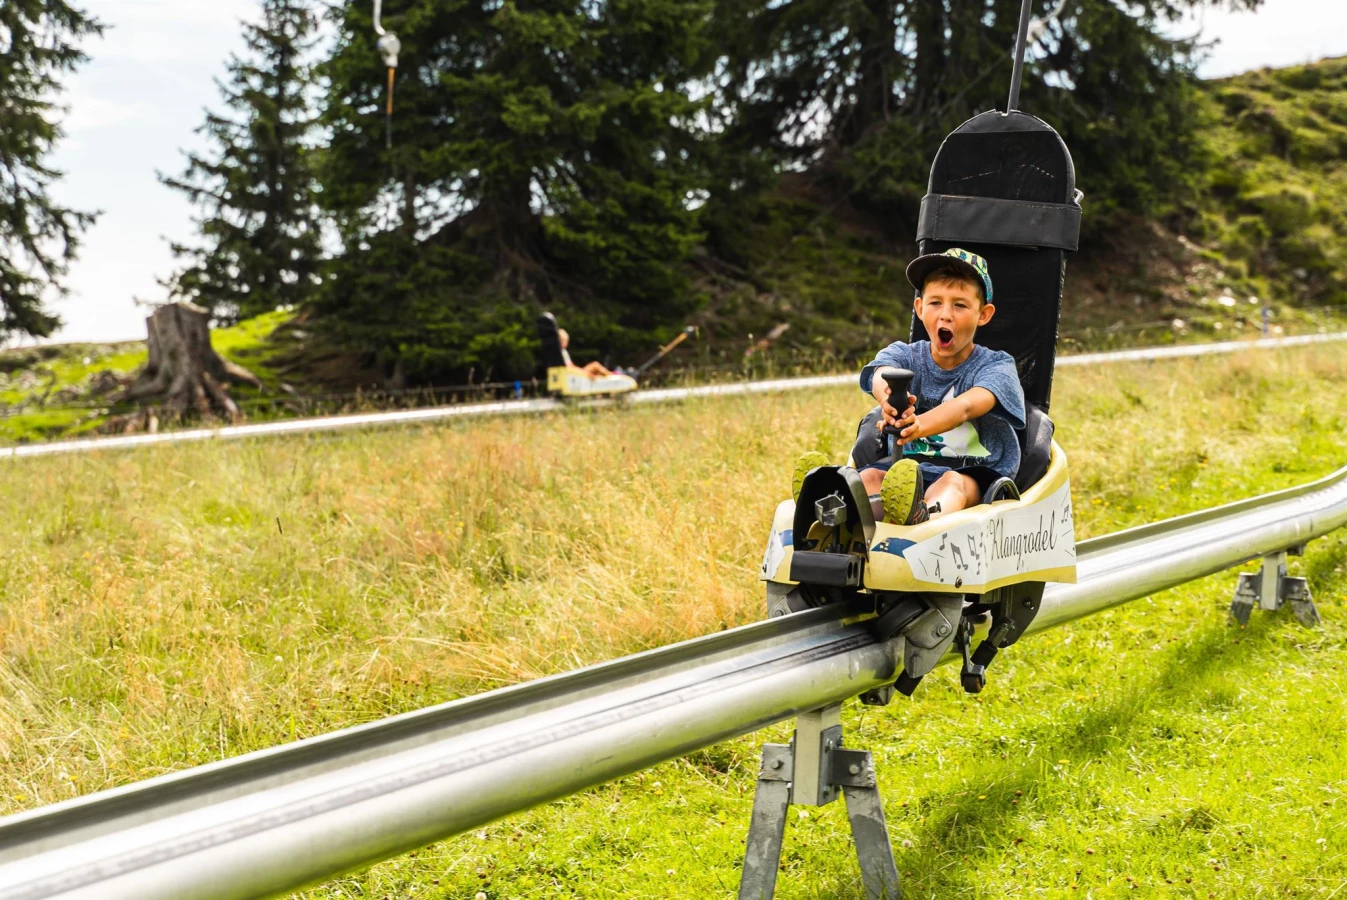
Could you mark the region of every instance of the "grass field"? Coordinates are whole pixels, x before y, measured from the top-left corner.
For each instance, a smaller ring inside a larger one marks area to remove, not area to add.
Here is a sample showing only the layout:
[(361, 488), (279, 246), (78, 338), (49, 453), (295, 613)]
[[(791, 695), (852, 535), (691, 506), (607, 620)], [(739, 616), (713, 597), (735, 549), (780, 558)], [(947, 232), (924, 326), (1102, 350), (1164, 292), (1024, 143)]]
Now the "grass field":
[[(0, 813), (7, 813), (752, 621), (761, 616), (762, 588), (754, 579), (771, 510), (788, 488), (792, 459), (810, 446), (843, 457), (865, 398), (840, 389), (596, 414), (484, 421), (455, 426), (12, 461), (0, 495), (10, 512), (0, 522)], [(1340, 694), (1347, 661), (1347, 535), (1317, 540), (1295, 570), (1308, 574), (1326, 626), (1316, 633), (1256, 611), (1247, 631), (1225, 625), (1232, 572), (1029, 639), (997, 661), (983, 696), (963, 696), (949, 670), (937, 671), (910, 701), (844, 712), (849, 744), (874, 750), (907, 897), (1347, 897), (1347, 703)], [(1053, 411), (1072, 464), (1078, 534), (1086, 537), (1311, 480), (1347, 462), (1347, 352), (1325, 348), (1061, 372)], [(732, 897), (762, 741), (786, 738), (784, 724), (309, 890), (310, 898)], [(799, 813), (787, 835), (779, 898), (861, 897), (840, 806)]]
[[(503, 385), (429, 384), (402, 389), (379, 389), (376, 375), (357, 354), (347, 357), (331, 347), (305, 346), (291, 312), (276, 310), (212, 332), (212, 346), (224, 357), (249, 369), (263, 381), (263, 390), (235, 384), (230, 392), (249, 422), (499, 399)], [(108, 373), (123, 378), (142, 368), (148, 358), (144, 341), (109, 344), (70, 344), (0, 349), (0, 446), (85, 437), (119, 429), (110, 423), (140, 407), (112, 402), (120, 391), (99, 392), (93, 389)], [(1226, 309), (1212, 295), (1183, 308), (1181, 315), (1164, 317), (1111, 303), (1086, 307), (1065, 318), (1058, 349), (1063, 354), (1259, 338), (1263, 333), (1258, 308), (1246, 305)], [(745, 358), (739, 350), (694, 342), (641, 378), (644, 386), (664, 387), (821, 374), (863, 364), (875, 346), (890, 339), (893, 325), (873, 322), (862, 328), (847, 324), (846, 352), (824, 343), (787, 344)], [(1278, 306), (1267, 333), (1272, 337), (1347, 332), (1347, 311), (1336, 307)], [(201, 427), (201, 419), (161, 414), (157, 424), (159, 431)], [(835, 294), (838, 279), (847, 280), (836, 271), (809, 290), (818, 295)], [(810, 328), (836, 331), (842, 319), (813, 319)], [(801, 275), (817, 268), (812, 255), (798, 267)], [(544, 391), (526, 378), (522, 387), (528, 395)]]

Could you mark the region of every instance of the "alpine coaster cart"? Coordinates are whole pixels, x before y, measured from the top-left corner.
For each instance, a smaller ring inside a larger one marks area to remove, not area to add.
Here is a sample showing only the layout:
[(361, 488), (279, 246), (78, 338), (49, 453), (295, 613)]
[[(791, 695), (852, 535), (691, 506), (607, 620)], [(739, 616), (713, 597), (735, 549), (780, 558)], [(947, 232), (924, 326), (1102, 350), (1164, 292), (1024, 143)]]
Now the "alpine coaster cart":
[(577, 367), (570, 365), (568, 353), (562, 346), (558, 324), (552, 313), (544, 312), (538, 318), (537, 325), (541, 346), (541, 363), (545, 367), (547, 390), (564, 398), (606, 396), (621, 394), (636, 390), (638, 385), (635, 379), (626, 374), (616, 373), (605, 376), (590, 377)]
[(638, 367), (626, 373), (615, 372), (605, 376), (590, 376), (571, 364), (568, 352), (562, 345), (559, 326), (553, 314), (545, 311), (538, 317), (537, 325), (541, 348), (541, 357), (548, 392), (567, 398), (576, 398), (617, 395), (633, 391), (638, 388), (637, 378), (662, 360), (696, 332), (696, 326), (687, 326)]
[[(876, 521), (857, 469), (887, 455), (887, 439), (877, 432), (878, 407), (862, 420), (848, 466), (821, 466), (806, 474), (798, 499), (778, 505), (760, 573), (766, 584), (769, 617), (833, 603), (859, 601), (875, 612), (869, 623), (877, 638), (894, 646), (894, 684), (861, 695), (864, 705), (886, 705), (896, 690), (908, 695), (951, 649), (962, 658), (961, 683), (970, 694), (984, 689), (987, 668), (999, 651), (1015, 643), (1037, 615), (1046, 582), (1075, 582), (1075, 543), (1066, 455), (1054, 440), (1049, 410), (1067, 253), (1077, 250), (1081, 211), (1070, 152), (1049, 124), (1016, 109), (1031, 5), (1023, 0), (1007, 112), (991, 110), (973, 117), (947, 136), (934, 159), (917, 229), (921, 255), (959, 246), (985, 258), (996, 285), (997, 315), (977, 332), (977, 343), (1014, 356), (1026, 402), (1026, 427), (1019, 435), (1023, 461), (1013, 482), (993, 487), (980, 505), (909, 526)], [(867, 897), (894, 900), (902, 895), (869, 752), (843, 749), (839, 704), (799, 716), (792, 744), (764, 746), (739, 895), (742, 900), (764, 900), (773, 896), (788, 806), (824, 805), (844, 795)], [(910, 342), (928, 338), (920, 320), (913, 315)]]

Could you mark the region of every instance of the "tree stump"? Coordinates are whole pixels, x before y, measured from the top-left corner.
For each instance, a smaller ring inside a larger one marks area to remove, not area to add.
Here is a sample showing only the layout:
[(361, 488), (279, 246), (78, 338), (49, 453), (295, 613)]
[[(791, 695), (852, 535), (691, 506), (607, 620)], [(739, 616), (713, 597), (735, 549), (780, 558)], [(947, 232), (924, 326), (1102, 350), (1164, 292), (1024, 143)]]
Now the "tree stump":
[(180, 302), (159, 307), (147, 319), (149, 361), (117, 400), (132, 401), (160, 398), (165, 409), (179, 415), (194, 410), (207, 418), (216, 413), (237, 421), (242, 417), (237, 405), (228, 394), (226, 383), (242, 383), (262, 388), (260, 380), (246, 369), (221, 357), (213, 349), (210, 341), (209, 312), (190, 303)]

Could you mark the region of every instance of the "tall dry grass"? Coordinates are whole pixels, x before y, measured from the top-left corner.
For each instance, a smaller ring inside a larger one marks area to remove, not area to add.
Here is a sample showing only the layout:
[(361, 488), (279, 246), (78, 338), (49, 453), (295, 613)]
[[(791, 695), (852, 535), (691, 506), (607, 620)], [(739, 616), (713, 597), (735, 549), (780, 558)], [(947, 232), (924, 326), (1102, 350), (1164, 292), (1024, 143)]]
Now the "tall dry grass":
[[(756, 567), (772, 508), (787, 490), (796, 453), (814, 447), (842, 458), (866, 401), (856, 390), (793, 394), (346, 435), (183, 446), (8, 462), (0, 495), (9, 512), (0, 523), (0, 814), (753, 621), (762, 609)], [(1060, 372), (1053, 413), (1071, 462), (1082, 537), (1308, 479), (1344, 463), (1345, 353), (1337, 347)]]

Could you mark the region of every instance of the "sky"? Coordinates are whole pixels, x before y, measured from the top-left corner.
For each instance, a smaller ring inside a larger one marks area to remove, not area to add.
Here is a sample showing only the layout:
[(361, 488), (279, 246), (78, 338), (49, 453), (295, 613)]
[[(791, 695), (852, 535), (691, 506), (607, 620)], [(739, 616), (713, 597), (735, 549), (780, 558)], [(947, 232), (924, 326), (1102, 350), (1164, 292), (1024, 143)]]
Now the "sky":
[(56, 341), (143, 339), (148, 311), (134, 301), (163, 301), (166, 291), (155, 281), (173, 272), (174, 263), (165, 237), (184, 242), (192, 237), (191, 207), (182, 196), (158, 183), (156, 170), (179, 176), (185, 167), (181, 149), (207, 149), (194, 131), (204, 119), (204, 110), (221, 106), (214, 79), (223, 77), (226, 57), (243, 50), (239, 19), (257, 20), (257, 0), (85, 0), (79, 5), (108, 26), (102, 38), (88, 40), (83, 47), (91, 60), (67, 80), (65, 138), (57, 147), (52, 164), (66, 175), (53, 192), (60, 201), (81, 210), (100, 210), (96, 224), (85, 233), (78, 260), (72, 264), (66, 282), (70, 294), (49, 304), (67, 323), (52, 339)]
[[(85, 43), (91, 60), (67, 80), (65, 138), (58, 146), (52, 163), (66, 175), (53, 191), (58, 200), (81, 210), (101, 210), (97, 223), (86, 232), (78, 260), (72, 264), (66, 282), (70, 294), (49, 304), (67, 323), (50, 341), (143, 340), (148, 310), (135, 301), (163, 302), (166, 292), (156, 281), (172, 273), (174, 264), (165, 239), (190, 242), (193, 233), (192, 210), (183, 197), (158, 183), (155, 171), (178, 175), (185, 165), (181, 151), (206, 149), (195, 132), (207, 109), (221, 106), (214, 79), (223, 77), (225, 60), (242, 49), (239, 19), (257, 20), (257, 0), (83, 0), (82, 6), (108, 26), (104, 36)], [(1199, 73), (1204, 77), (1219, 77), (1265, 66), (1284, 66), (1347, 54), (1347, 0), (1266, 0), (1255, 14), (1209, 9), (1174, 26), (1174, 34), (1189, 35), (1200, 30), (1204, 39), (1216, 41)]]

